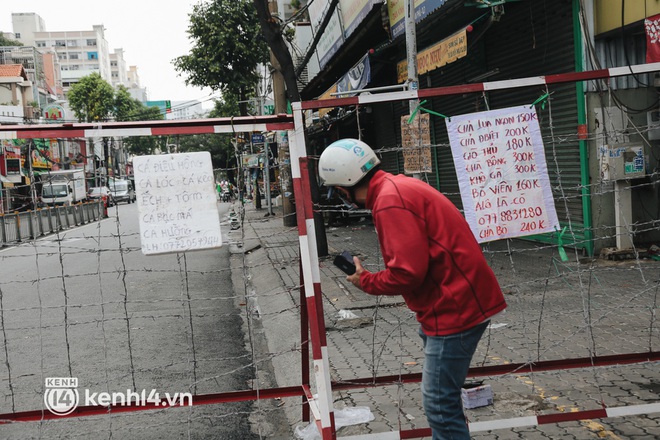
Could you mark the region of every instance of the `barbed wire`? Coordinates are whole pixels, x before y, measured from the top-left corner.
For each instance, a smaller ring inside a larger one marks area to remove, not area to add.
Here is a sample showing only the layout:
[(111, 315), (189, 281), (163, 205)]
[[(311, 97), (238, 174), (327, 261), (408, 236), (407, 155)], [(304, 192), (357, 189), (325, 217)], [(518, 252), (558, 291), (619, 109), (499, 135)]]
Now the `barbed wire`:
[[(178, 386), (190, 392), (225, 392), (237, 376), (246, 381), (240, 386), (260, 394), (269, 386), (262, 379), (271, 373), (272, 365), (293, 355), (299, 356), (309, 339), (292, 337), (288, 348), (272, 350), (261, 341), (270, 326), (301, 314), (298, 229), (282, 227), (283, 214), (268, 220), (246, 213), (247, 200), (237, 203), (240, 231), (230, 233), (230, 244), (239, 248), (232, 267), (193, 267), (184, 253), (155, 261), (151, 267), (131, 265), (130, 257), (139, 255), (138, 233), (126, 229), (118, 208), (109, 219), (95, 224), (94, 234), (61, 231), (36, 239), (27, 239), (11, 252), (0, 253), (0, 262), (35, 267), (34, 272), (17, 272), (0, 280), (0, 325), (4, 375), (4, 413), (43, 407), (44, 379), (53, 373), (52, 363), (112, 393), (128, 382), (135, 391), (140, 386)], [(555, 204), (565, 215), (571, 233), (584, 227), (567, 204), (582, 201), (585, 188), (593, 194), (597, 220), (589, 231), (596, 233), (591, 241), (574, 233), (569, 248), (569, 261), (560, 260), (557, 243), (508, 239), (481, 245), (505, 292), (510, 311), (496, 320), (506, 325), (504, 333), (491, 325), (474, 360), (482, 366), (518, 363), (533, 368), (539, 361), (582, 355), (592, 358), (608, 353), (653, 352), (659, 344), (657, 313), (660, 287), (658, 265), (652, 254), (638, 246), (623, 261), (592, 257), (578, 252), (590, 242), (602, 248), (618, 237), (658, 232), (660, 221), (651, 215), (618, 228), (603, 211), (603, 198), (615, 196), (617, 189), (598, 175), (587, 185), (566, 182), (556, 147), (579, 141), (578, 133), (557, 133), (551, 117), (543, 139), (548, 153)], [(401, 301), (381, 298), (345, 300), (353, 294), (343, 275), (330, 264), (331, 256), (320, 259), (320, 270), (336, 284), (322, 287), (329, 352), (332, 378), (340, 385), (358, 384), (365, 377), (393, 376), (393, 390), (379, 392), (397, 408), (394, 414), (378, 413), (394, 430), (417, 423), (402, 415), (417, 387), (402, 379), (408, 372), (420, 372), (423, 356), (416, 338), (416, 320)], [(167, 426), (180, 424), (189, 438), (198, 426), (256, 414), (274, 418), (281, 410), (260, 399), (246, 409), (225, 404), (231, 413), (205, 412), (198, 407), (152, 411), (153, 417), (165, 417)], [(140, 435), (144, 430), (163, 426), (132, 414), (108, 413), (97, 426), (67, 431), (66, 437)], [(367, 213), (365, 223), (327, 228), (338, 235), (359, 235), (363, 241), (352, 242), (368, 270), (377, 271), (385, 266)], [(519, 369), (487, 380), (495, 386), (528, 385), (527, 394), (543, 395), (543, 382), (558, 379), (568, 390), (576, 381), (563, 372), (530, 371), (520, 380)], [(577, 374), (593, 394), (584, 405), (608, 401), (604, 371), (654, 370), (654, 363), (630, 367), (593, 367)], [(229, 319), (245, 331), (232, 342), (245, 350), (222, 353), (215, 351), (222, 329), (216, 326)], [(160, 358), (140, 334), (146, 326), (164, 340), (178, 339), (164, 349), (171, 350), (167, 359)], [(351, 402), (376, 402), (365, 390), (335, 392), (332, 400)], [(658, 188), (655, 171), (631, 182), (631, 189), (645, 191)], [(142, 296), (141, 277), (158, 277), (161, 296)], [(233, 276), (240, 283), (227, 292), (219, 286), (200, 288), (199, 280), (223, 281)], [(313, 208), (327, 216), (348, 213), (342, 204), (318, 203)], [(342, 326), (338, 313), (348, 310), (361, 315), (353, 325)], [(587, 137), (586, 141), (598, 144), (617, 135), (624, 136), (624, 131)], [(257, 276), (268, 271), (277, 282), (265, 286), (256, 282)], [(404, 149), (400, 145), (378, 149), (379, 154), (402, 153)], [(95, 268), (78, 267), (76, 260), (94, 258)], [(38, 423), (43, 438), (53, 422), (43, 420)], [(83, 358), (83, 345), (92, 346), (93, 359)], [(268, 305), (279, 299), (288, 306), (269, 310)], [(38, 367), (24, 369), (26, 360), (38, 358)], [(427, 147), (438, 151), (449, 148), (449, 144), (437, 143)], [(300, 413), (300, 398), (286, 402)], [(94, 296), (80, 295), (79, 286), (85, 286)], [(261, 248), (249, 248), (255, 236)], [(31, 358), (25, 353), (34, 348), (39, 353)], [(291, 424), (303, 422), (297, 414)], [(251, 258), (256, 251), (266, 258)], [(347, 243), (336, 238), (335, 247)], [(298, 323), (291, 323), (293, 337)]]

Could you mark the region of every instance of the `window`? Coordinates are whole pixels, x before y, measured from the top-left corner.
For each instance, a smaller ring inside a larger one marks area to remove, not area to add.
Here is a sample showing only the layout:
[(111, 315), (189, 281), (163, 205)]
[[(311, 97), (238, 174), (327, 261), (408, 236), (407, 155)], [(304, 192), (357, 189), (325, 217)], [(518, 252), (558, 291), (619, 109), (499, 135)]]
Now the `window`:
[(20, 39), (21, 38), (21, 34), (17, 32), (16, 34), (15, 32), (15, 37), (16, 39)]
[(111, 61), (110, 65), (112, 66), (110, 67), (117, 67), (117, 62), (115, 61)]
[(98, 52), (87, 52), (87, 59), (90, 60), (97, 60), (98, 58)]
[(67, 58), (67, 54), (65, 53), (59, 53), (58, 56), (60, 60), (66, 60)]
[(79, 54), (77, 53), (70, 53), (69, 55), (69, 59), (74, 60), (80, 59), (79, 58)]
[(70, 70), (80, 70), (80, 65), (70, 65)]
[(89, 46), (96, 46), (97, 44), (96, 39), (87, 39), (86, 41), (86, 45)]
[(56, 40), (55, 42), (55, 46), (60, 47), (65, 47), (66, 45), (65, 41), (63, 40)]
[(77, 45), (77, 41), (75, 40), (68, 40), (67, 42), (67, 46), (72, 47), (76, 47)]
[(46, 47), (46, 45), (45, 41), (37, 41), (36, 43), (37, 47)]
[(61, 70), (63, 71), (67, 71), (69, 70), (69, 66), (63, 65), (62, 67), (61, 65)]

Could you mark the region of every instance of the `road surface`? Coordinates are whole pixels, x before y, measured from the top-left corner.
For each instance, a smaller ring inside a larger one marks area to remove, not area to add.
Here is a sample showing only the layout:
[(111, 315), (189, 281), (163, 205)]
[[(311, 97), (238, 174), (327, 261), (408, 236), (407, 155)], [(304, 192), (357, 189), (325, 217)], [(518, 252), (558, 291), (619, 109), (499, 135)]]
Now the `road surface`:
[[(0, 251), (3, 277), (0, 283), (0, 339), (1, 413), (7, 413), (45, 409), (44, 395), (67, 397), (60, 384), (51, 382), (47, 388), (45, 378), (76, 378), (80, 405), (100, 402), (104, 395), (129, 396), (129, 390), (153, 398), (179, 395), (227, 392), (252, 387), (253, 359), (245, 348), (239, 302), (235, 300), (229, 264), (229, 246), (204, 251), (147, 257), (140, 250), (137, 204), (122, 204), (109, 209), (108, 219)], [(250, 432), (248, 420), (253, 405), (250, 401), (231, 404), (210, 405), (12, 424), (0, 426), (0, 438), (205, 438), (242, 439), (259, 438)], [(229, 204), (218, 203), (223, 236), (227, 237)]]

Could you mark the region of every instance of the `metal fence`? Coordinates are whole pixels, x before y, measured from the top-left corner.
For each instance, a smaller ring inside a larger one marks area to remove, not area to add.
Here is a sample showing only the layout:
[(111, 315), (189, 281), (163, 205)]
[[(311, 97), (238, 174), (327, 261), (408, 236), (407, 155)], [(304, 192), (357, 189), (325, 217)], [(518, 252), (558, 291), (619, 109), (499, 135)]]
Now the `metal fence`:
[(4, 246), (32, 239), (76, 226), (99, 220), (105, 216), (105, 210), (103, 204), (99, 202), (91, 202), (73, 205), (50, 207), (22, 212), (6, 213), (0, 216), (0, 245)]

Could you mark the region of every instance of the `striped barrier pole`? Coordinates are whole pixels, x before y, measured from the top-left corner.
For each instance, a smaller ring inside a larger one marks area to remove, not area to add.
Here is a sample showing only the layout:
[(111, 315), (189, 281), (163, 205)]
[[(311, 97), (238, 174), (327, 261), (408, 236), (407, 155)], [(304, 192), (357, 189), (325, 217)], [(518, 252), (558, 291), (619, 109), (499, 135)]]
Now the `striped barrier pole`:
[(314, 398), (311, 392), (307, 393), (310, 409), (316, 418), (323, 440), (336, 439), (336, 434), (332, 396), (332, 389), (323, 311), (320, 278), (320, 272), (316, 242), (316, 234), (313, 216), (313, 209), (305, 146), (303, 117), (299, 102), (293, 104), (294, 122), (295, 130), (289, 132), (289, 145), (291, 161), (291, 170), (295, 197), (300, 249), (300, 255), (312, 346), (313, 366), (316, 382), (318, 398)]

